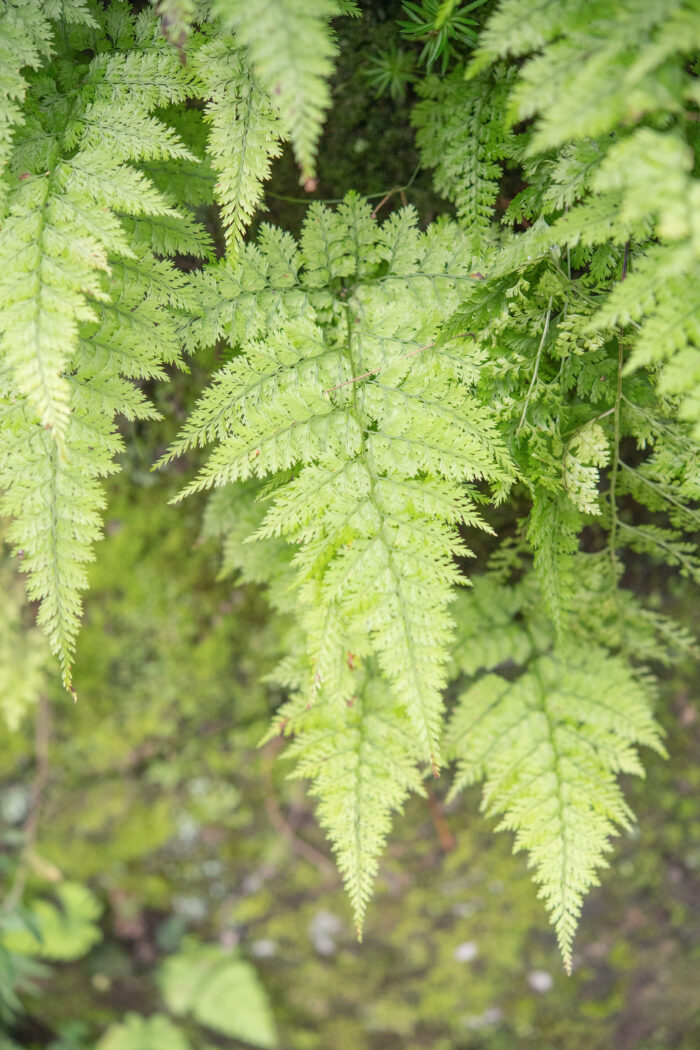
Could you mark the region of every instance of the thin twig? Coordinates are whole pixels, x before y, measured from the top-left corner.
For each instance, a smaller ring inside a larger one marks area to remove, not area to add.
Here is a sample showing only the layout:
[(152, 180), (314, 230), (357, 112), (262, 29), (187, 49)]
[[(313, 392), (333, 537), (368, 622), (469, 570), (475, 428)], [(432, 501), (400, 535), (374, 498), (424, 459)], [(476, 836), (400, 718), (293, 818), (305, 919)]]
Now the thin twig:
[(697, 569), (687, 557), (676, 548), (673, 547), (656, 536), (647, 532), (642, 528), (638, 526), (632, 526), (620, 519), (619, 527), (640, 536), (644, 539), (662, 549), (667, 551), (681, 565), (687, 570), (693, 579), (698, 579), (698, 574)]
[(566, 431), (561, 437), (567, 437), (566, 447), (567, 451), (575, 437), (580, 431), (596, 422), (597, 422), (614, 413), (614, 406), (588, 420), (576, 427), (571, 431)]
[[(272, 826), (286, 841), (291, 849), (310, 863), (327, 876), (333, 876), (337, 873), (335, 867), (324, 854), (298, 836), (295, 830), (285, 818), (280, 808), (274, 788), (270, 763), (265, 763), (266, 784), (267, 788), (265, 795), (265, 809)], [(269, 752), (273, 758), (282, 741), (274, 739), (269, 746)]]
[(23, 846), (19, 861), (11, 887), (2, 904), (2, 911), (6, 913), (11, 912), (19, 902), (25, 888), (30, 860), (36, 843), (39, 819), (44, 791), (49, 777), (50, 707), (46, 696), (42, 693), (38, 699), (35, 723), (35, 774), (32, 784), (28, 811), (23, 828)]
[[(623, 337), (621, 329), (618, 334), (618, 360), (616, 394), (614, 405), (614, 448), (613, 461), (610, 478), (609, 498), (610, 502), (611, 524), (609, 540), (609, 548), (614, 582), (618, 579), (618, 565), (616, 549), (617, 534), (619, 521), (617, 509), (616, 494), (617, 479), (620, 463), (620, 407), (622, 399), (622, 377), (624, 361), (623, 352)], [(629, 241), (625, 245), (621, 278), (623, 282), (627, 276)]]
[(537, 380), (541, 356), (549, 328), (553, 298), (550, 295), (544, 328), (537, 352), (533, 374), (527, 393), (520, 420), (516, 432), (517, 437), (525, 423), (527, 411), (534, 387)]
[(696, 521), (700, 524), (700, 514), (676, 499), (663, 488), (663, 486), (649, 478), (638, 470), (620, 459), (619, 466), (635, 476), (639, 482), (646, 485), (655, 491), (659, 492), (661, 498), (665, 500)]
[[(420, 170), (421, 166), (420, 161), (416, 166), (406, 185), (391, 188), (389, 191), (380, 191), (376, 193), (363, 195), (365, 200), (375, 200), (383, 197), (384, 199), (376, 210), (394, 194), (403, 194), (411, 188)], [(344, 198), (307, 198), (294, 197), (275, 193), (265, 190), (265, 196), (280, 201), (308, 206), (311, 199), (314, 202), (324, 204), (338, 204), (343, 203)]]
[(387, 203), (395, 193), (400, 192), (400, 187), (394, 187), (388, 191), (375, 207), (370, 215), (374, 219), (385, 203)]

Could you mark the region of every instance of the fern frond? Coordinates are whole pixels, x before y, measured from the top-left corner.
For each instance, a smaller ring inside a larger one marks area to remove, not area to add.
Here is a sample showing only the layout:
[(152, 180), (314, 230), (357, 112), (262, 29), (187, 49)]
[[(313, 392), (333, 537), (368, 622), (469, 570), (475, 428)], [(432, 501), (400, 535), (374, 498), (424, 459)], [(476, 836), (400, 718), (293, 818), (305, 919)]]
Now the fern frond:
[(643, 774), (636, 748), (641, 744), (662, 751), (659, 730), (653, 720), (645, 688), (621, 661), (595, 648), (585, 654), (563, 647), (534, 660), (520, 677), (512, 682), (492, 673), (482, 678), (463, 695), (447, 730), (446, 750), (459, 761), (454, 791), (484, 777), (483, 807), (487, 814), (502, 816), (499, 828), (515, 831), (515, 850), (525, 849), (554, 925), (567, 972), (571, 970), (572, 944), (585, 892), (597, 882), (597, 869), (605, 865), (610, 838), (618, 827), (629, 827), (631, 815), (616, 780), (617, 773)]
[[(189, 156), (168, 128), (149, 115), (149, 108), (188, 93), (187, 79), (172, 56), (170, 70), (173, 86), (167, 90), (157, 81), (165, 76), (165, 60), (147, 54), (100, 56), (93, 60), (84, 87), (73, 104), (74, 117), (57, 132), (54, 126), (43, 134), (42, 154), (32, 160), (50, 164), (49, 172), (24, 172), (10, 192), (8, 215), (0, 233), (0, 329), (5, 355), (19, 392), (26, 397), (61, 447), (68, 423), (69, 387), (64, 372), (75, 350), (79, 323), (96, 316), (89, 300), (103, 301), (108, 295), (103, 286), (111, 255), (129, 255), (131, 251), (115, 211), (172, 215), (172, 207), (129, 162), (163, 156)], [(32, 122), (18, 133), (14, 161), (15, 171), (33, 158), (32, 138), (38, 130)], [(153, 79), (154, 85), (144, 101), (125, 103), (123, 82), (127, 71), (132, 80)], [(68, 98), (52, 104), (66, 106)]]
[(1, 179), (12, 150), (13, 127), (26, 123), (23, 108), (28, 82), (23, 72), (28, 67), (37, 71), (53, 52), (54, 20), (62, 19), (68, 24), (97, 25), (85, 0), (65, 4), (57, 2), (46, 3), (41, 0), (5, 0), (0, 11), (0, 194), (4, 195), (5, 187)]
[(202, 308), (181, 335), (187, 350), (192, 353), (202, 346), (211, 345), (225, 336), (233, 345), (252, 339), (288, 318), (302, 316), (308, 312), (310, 304), (309, 292), (299, 284), (298, 275), (300, 260), (296, 243), (291, 235), (273, 227), (262, 224), (258, 246), (250, 244), (241, 245), (234, 261), (223, 260), (217, 265), (192, 276), (191, 280)]
[(220, 37), (198, 49), (195, 55), (196, 68), (207, 101), (206, 118), (210, 126), (208, 150), (218, 176), (215, 193), (220, 204), (224, 231), (229, 247), (233, 247), (241, 240), (262, 196), (264, 183), (269, 176), (272, 159), (280, 155), (280, 119), (268, 96), (249, 67), (244, 51)]
[(355, 695), (341, 708), (332, 703), (319, 704), (292, 726), (298, 735), (285, 755), (297, 762), (294, 776), (310, 778), (312, 794), (319, 798), (318, 817), (330, 838), (354, 913), (357, 932), (361, 936), (366, 909), (378, 868), (378, 860), (390, 831), (392, 814), (401, 809), (409, 792), (423, 794), (422, 779), (416, 765), (414, 742), (400, 706), (386, 685), (375, 677), (359, 682)]
[(648, 0), (628, 0), (611, 6), (599, 1), (541, 5), (521, 27), (518, 21), (526, 5), (520, 0), (503, 0), (486, 29), (470, 75), (480, 78), (484, 67), (508, 54), (525, 56), (509, 99), (512, 121), (536, 119), (520, 153), (536, 184), (529, 189), (539, 220), (526, 234), (511, 239), (511, 248), (496, 262), (500, 273), (566, 247), (570, 264), (590, 268), (590, 280), (609, 285), (614, 272), (610, 264), (624, 253), (632, 271), (610, 293), (591, 320), (591, 332), (613, 334), (616, 325), (637, 322), (641, 329), (633, 337), (627, 372), (662, 362), (660, 390), (681, 398), (683, 417), (700, 427), (700, 392), (697, 344), (699, 246), (690, 219), (700, 194), (695, 166), (691, 108), (698, 85), (686, 59), (700, 48), (700, 23), (695, 2), (676, 0), (660, 5)]
[[(532, 624), (523, 622), (518, 616), (528, 603), (527, 584), (507, 587), (498, 584), (490, 573), (474, 576), (470, 587), (457, 595), (452, 610), (456, 626), (456, 640), (453, 649), (453, 665), (455, 676), (459, 673), (472, 677), (480, 670), (491, 670), (512, 661), (523, 665), (537, 647)], [(548, 648), (552, 631), (545, 633), (543, 648)]]
[(473, 239), (476, 254), (483, 254), (493, 237), (494, 231), (492, 220), (502, 169), (501, 161), (507, 150), (508, 134), (505, 125), (505, 103), (512, 78), (505, 75), (485, 76), (469, 81), (459, 71), (449, 77), (430, 76), (418, 84), (417, 90), (423, 100), (412, 110), (412, 122), (417, 129), (416, 139), (424, 166), (435, 168), (434, 180), (436, 189), (455, 205), (459, 219)]
[(556, 632), (561, 635), (567, 614), (575, 603), (575, 564), (574, 555), (579, 547), (580, 515), (566, 498), (549, 494), (542, 490), (536, 490), (528, 526), (528, 538), (534, 553), (534, 569), (546, 607), (552, 619)]
[(163, 40), (158, 44), (155, 20), (147, 13), (135, 19), (122, 4), (101, 14), (114, 36), (140, 45), (126, 56), (101, 49), (89, 63), (70, 63), (72, 40), (83, 50), (96, 23), (91, 14), (86, 32), (66, 35), (56, 64), (65, 72), (56, 81), (43, 75), (31, 81), (27, 122), (14, 133), (7, 214), (0, 233), (0, 355), (3, 378), (2, 424), (4, 445), (0, 475), (5, 511), (15, 518), (9, 534), (16, 549), (22, 549), (29, 596), (40, 603), (38, 617), (61, 664), (65, 684), (70, 688), (72, 659), (93, 545), (99, 534), (104, 497), (98, 480), (115, 471), (114, 457), (122, 447), (113, 425), (117, 412), (133, 419), (158, 415), (132, 381), (163, 377), (163, 364), (180, 362), (179, 328), (187, 314), (200, 310), (182, 273), (150, 251), (169, 245), (175, 250), (206, 241), (184, 219), (182, 236), (175, 231), (180, 213), (137, 167), (142, 161), (191, 157), (172, 129), (151, 114), (154, 109), (188, 98), (193, 78)]
[(337, 12), (337, 4), (330, 0), (306, 0), (302, 5), (295, 0), (216, 0), (213, 9), (225, 25), (235, 30), (238, 42), (248, 50), (251, 67), (279, 111), (282, 124), (292, 143), (303, 182), (314, 176), (317, 145), (325, 113), (331, 100), (327, 81), (333, 70), (334, 43), (328, 22)]
[[(417, 746), (426, 760), (437, 764), (443, 686), (451, 624), (446, 609), (460, 575), (452, 559), (468, 553), (455, 528), (461, 523), (486, 528), (463, 482), (485, 479), (499, 492), (509, 485), (513, 470), (490, 413), (471, 393), (481, 362), (456, 344), (434, 345), (440, 311), (453, 309), (468, 278), (471, 256), (464, 235), (448, 224), (421, 235), (410, 208), (378, 227), (365, 203), (351, 194), (335, 213), (314, 204), (302, 232), (300, 253), (267, 233), (257, 250), (243, 250), (239, 264), (211, 269), (207, 280), (243, 288), (251, 261), (258, 272), (255, 325), (261, 337), (242, 343), (242, 351), (214, 379), (170, 455), (217, 439), (219, 445), (185, 493), (273, 474), (281, 479), (269, 496), (269, 510), (256, 536), (280, 536), (297, 545), (297, 586), (309, 642), (309, 694), (313, 699), (326, 674), (341, 663), (348, 635), (355, 652), (375, 653), (382, 672), (412, 720)], [(209, 322), (198, 331), (203, 338), (227, 334), (234, 342), (240, 333), (239, 293), (211, 328)], [(285, 320), (286, 295), (306, 297), (306, 319)], [(268, 300), (282, 307), (276, 319), (265, 311)]]
[(0, 425), (2, 433), (2, 457), (0, 464), (5, 491), (2, 500), (3, 512), (13, 518), (7, 537), (16, 550), (22, 550), (21, 570), (28, 575), (27, 589), (30, 599), (40, 603), (37, 621), (46, 633), (52, 650), (59, 658), (65, 688), (71, 688), (71, 664), (82, 611), (81, 593), (87, 586), (86, 564), (92, 560), (92, 547), (101, 534), (101, 512), (105, 499), (96, 479), (114, 472), (113, 456), (122, 447), (119, 440), (88, 405), (75, 406), (71, 414), (62, 453), (40, 422), (33, 418), (23, 403), (3, 404)]

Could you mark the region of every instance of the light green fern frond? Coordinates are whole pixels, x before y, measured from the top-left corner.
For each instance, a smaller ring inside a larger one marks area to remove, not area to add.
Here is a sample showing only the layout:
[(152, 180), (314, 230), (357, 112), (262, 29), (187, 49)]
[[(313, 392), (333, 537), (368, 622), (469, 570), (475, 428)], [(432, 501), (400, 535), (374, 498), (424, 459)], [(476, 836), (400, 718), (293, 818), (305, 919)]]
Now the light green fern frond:
[(627, 0), (615, 5), (581, 0), (541, 5), (519, 24), (527, 5), (520, 0), (503, 0), (483, 35), (470, 75), (477, 79), (486, 65), (510, 53), (524, 57), (509, 98), (511, 121), (535, 120), (520, 152), (527, 171), (536, 176), (528, 189), (530, 214), (539, 218), (531, 229), (512, 240), (512, 248), (498, 262), (502, 272), (564, 248), (570, 264), (590, 269), (590, 279), (620, 275), (620, 259), (624, 252), (626, 278), (597, 301), (599, 308), (590, 319), (590, 332), (612, 336), (620, 325), (632, 325), (625, 354), (627, 372), (661, 364), (659, 389), (680, 399), (683, 417), (700, 428), (700, 396), (698, 342), (700, 240), (691, 218), (700, 203), (700, 191), (693, 147), (697, 80), (687, 59), (700, 49), (700, 14), (695, 0)]
[(338, 13), (338, 5), (332, 0), (245, 0), (216, 0), (213, 9), (225, 25), (235, 30), (238, 43), (247, 48), (253, 70), (279, 111), (283, 128), (292, 143), (303, 181), (314, 177), (317, 145), (325, 113), (331, 99), (327, 81), (332, 72), (335, 47), (328, 20)]
[(662, 751), (658, 728), (653, 721), (646, 689), (622, 662), (600, 650), (590, 649), (585, 653), (564, 647), (535, 659), (515, 682), (489, 673), (462, 695), (447, 731), (446, 750), (459, 761), (453, 793), (468, 783), (485, 778), (483, 807), (487, 814), (502, 816), (500, 828), (515, 831), (515, 848), (526, 850), (554, 926), (567, 971), (571, 969), (573, 939), (585, 892), (597, 882), (597, 870), (605, 864), (611, 836), (618, 827), (629, 827), (631, 816), (615, 777), (620, 773), (643, 775), (636, 748), (641, 744)]
[(210, 126), (208, 150), (218, 177), (215, 193), (220, 204), (224, 231), (229, 246), (235, 246), (241, 239), (262, 196), (264, 182), (269, 178), (271, 161), (280, 154), (280, 119), (270, 99), (249, 67), (245, 52), (225, 39), (219, 38), (198, 49), (194, 55), (195, 67), (203, 87), (203, 96), (207, 99), (206, 118)]
[[(28, 68), (36, 70), (52, 55), (54, 27), (51, 20), (62, 18), (68, 23), (92, 26), (96, 23), (85, 0), (64, 4), (57, 2), (46, 3), (41, 0), (5, 0), (0, 11), (0, 174), (4, 171), (11, 152), (13, 127), (25, 123), (23, 106), (28, 84), (23, 71)], [(0, 194), (4, 188), (0, 180)]]
[[(470, 394), (481, 362), (458, 343), (435, 346), (440, 316), (455, 307), (472, 265), (467, 241), (457, 228), (446, 224), (420, 235), (412, 210), (403, 211), (379, 228), (366, 204), (351, 194), (336, 212), (313, 205), (302, 234), (300, 257), (284, 244), (284, 272), (279, 274), (279, 241), (268, 238), (255, 252), (243, 252), (240, 265), (210, 270), (209, 280), (239, 283), (253, 259), (265, 284), (257, 290), (259, 304), (273, 296), (279, 313), (267, 319), (257, 306), (258, 339), (243, 342), (242, 351), (214, 379), (170, 455), (217, 439), (218, 445), (187, 492), (278, 474), (281, 482), (269, 493), (269, 510), (256, 536), (281, 536), (300, 547), (295, 563), (302, 616), (309, 639), (309, 696), (313, 698), (350, 647), (353, 652), (376, 654), (382, 673), (409, 714), (418, 749), (427, 761), (438, 763), (442, 694), (451, 624), (446, 609), (461, 575), (452, 558), (468, 553), (456, 529), (461, 523), (485, 528), (465, 481), (487, 480), (500, 492), (511, 482), (511, 466), (490, 412)], [(201, 335), (227, 334), (235, 340), (240, 331), (237, 297), (213, 329), (202, 328)], [(294, 303), (307, 296), (307, 318), (283, 320), (287, 294)]]
[[(155, 19), (147, 12), (135, 19), (122, 4), (101, 14), (115, 36), (140, 45), (127, 55), (102, 48), (88, 61), (89, 32), (61, 33), (62, 48), (48, 75), (29, 76), (25, 124), (15, 132), (10, 171), (2, 177), (8, 189), (7, 211), (0, 235), (0, 343), (3, 449), (0, 475), (5, 511), (14, 518), (8, 537), (21, 556), (30, 598), (40, 603), (38, 617), (61, 664), (65, 685), (71, 686), (71, 664), (93, 544), (99, 535), (103, 497), (99, 479), (115, 471), (114, 457), (123, 447), (114, 427), (115, 414), (147, 419), (157, 414), (133, 381), (164, 377), (163, 365), (180, 361), (179, 329), (188, 313), (198, 309), (184, 275), (151, 250), (184, 251), (207, 242), (138, 167), (142, 162), (192, 157), (175, 133), (152, 112), (190, 97), (192, 77), (158, 33)], [(81, 62), (73, 61), (72, 45), (80, 49)]]
[[(110, 256), (132, 255), (117, 213), (168, 215), (173, 208), (131, 163), (156, 157), (190, 155), (166, 126), (148, 114), (152, 108), (188, 94), (187, 78), (180, 70), (178, 61), (170, 55), (170, 84), (165, 87), (167, 56), (144, 54), (98, 56), (93, 60), (82, 83), (72, 84), (63, 95), (46, 85), (44, 116), (34, 116), (17, 135), (12, 165), (17, 177), (10, 183), (7, 217), (0, 232), (0, 333), (5, 361), (11, 369), (18, 392), (26, 397), (61, 448), (64, 441), (69, 416), (69, 386), (65, 371), (76, 349), (79, 323), (96, 317), (92, 302), (109, 298), (105, 285)], [(134, 99), (131, 88), (144, 80), (151, 86), (144, 98), (139, 91)], [(49, 122), (64, 113), (63, 123)], [(38, 136), (42, 149), (34, 147)]]
[(505, 107), (509, 86), (509, 77), (502, 75), (480, 77), (466, 82), (461, 70), (448, 77), (429, 76), (419, 83), (417, 90), (423, 100), (412, 110), (412, 122), (417, 129), (416, 139), (424, 166), (435, 168), (435, 188), (454, 204), (461, 222), (473, 239), (476, 253), (483, 253), (493, 238), (494, 228), (492, 220), (502, 171), (502, 160), (507, 148), (508, 135), (505, 124)]
[(392, 814), (401, 809), (409, 792), (423, 793), (422, 778), (416, 766), (414, 743), (399, 704), (385, 684), (376, 678), (364, 679), (360, 673), (356, 692), (342, 708), (329, 702), (319, 704), (291, 725), (298, 734), (285, 756), (296, 761), (295, 776), (310, 778), (312, 793), (319, 799), (318, 818), (330, 838), (352, 907), (359, 937), (378, 867), (378, 860), (390, 831)]
[(2, 501), (3, 512), (13, 518), (7, 538), (22, 555), (21, 570), (28, 574), (27, 588), (30, 599), (40, 603), (37, 621), (46, 633), (53, 652), (59, 657), (64, 681), (68, 689), (71, 684), (70, 665), (81, 618), (82, 606), (80, 595), (87, 585), (86, 565), (92, 558), (92, 546), (101, 534), (101, 511), (104, 505), (104, 497), (96, 479), (114, 472), (113, 457), (121, 443), (100, 418), (86, 411), (72, 411), (62, 453), (39, 421), (34, 419), (24, 404), (3, 405), (0, 423), (3, 450), (0, 465), (5, 491)]
[(547, 625), (535, 627), (530, 615), (526, 624), (519, 614), (532, 603), (531, 581), (527, 576), (523, 583), (506, 587), (498, 584), (490, 572), (474, 576), (469, 588), (461, 591), (456, 597), (452, 610), (456, 626), (456, 640), (453, 649), (453, 678), (462, 673), (472, 678), (479, 670), (491, 670), (510, 661), (523, 665), (538, 647), (547, 648), (551, 638), (551, 631), (547, 631)]
[(579, 533), (581, 526), (581, 516), (569, 500), (559, 494), (553, 495), (541, 489), (536, 489), (528, 525), (528, 538), (534, 554), (534, 568), (544, 602), (556, 631), (560, 636), (567, 621), (567, 615), (576, 604), (575, 597), (576, 593), (575, 580), (576, 568), (574, 556), (579, 548)]

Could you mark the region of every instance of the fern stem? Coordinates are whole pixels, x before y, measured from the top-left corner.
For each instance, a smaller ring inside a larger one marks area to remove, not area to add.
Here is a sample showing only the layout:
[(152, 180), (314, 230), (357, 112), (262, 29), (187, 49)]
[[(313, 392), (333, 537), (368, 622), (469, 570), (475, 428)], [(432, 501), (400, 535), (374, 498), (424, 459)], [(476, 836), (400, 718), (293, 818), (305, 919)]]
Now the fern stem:
[[(366, 200), (381, 200), (373, 214), (373, 218), (382, 205), (393, 195), (402, 194), (411, 189), (421, 168), (420, 160), (416, 166), (407, 183), (401, 186), (391, 188), (387, 191), (381, 191), (371, 194), (363, 195)], [(265, 196), (280, 201), (308, 206), (311, 201), (326, 205), (343, 203), (345, 198), (312, 198), (308, 196), (304, 198), (290, 196), (279, 194), (266, 190)]]
[[(614, 449), (609, 492), (611, 519), (611, 527), (609, 539), (609, 546), (613, 575), (613, 586), (616, 585), (619, 571), (616, 550), (617, 535), (619, 523), (616, 498), (617, 479), (620, 465), (620, 410), (622, 398), (623, 348), (622, 330), (618, 334), (618, 361), (616, 391), (613, 416), (614, 422)], [(629, 246), (629, 241), (625, 246), (622, 269), (621, 282), (625, 280), (627, 273)]]
[(698, 571), (689, 559), (684, 557), (682, 553), (676, 548), (671, 547), (670, 544), (666, 543), (658, 537), (638, 526), (632, 526), (623, 521), (619, 521), (619, 527), (625, 529), (630, 532), (636, 534), (660, 549), (665, 551), (684, 568), (692, 579), (698, 580)]
[(526, 420), (527, 411), (537, 379), (541, 357), (549, 328), (550, 322), (553, 297), (550, 295), (544, 326), (537, 353), (532, 378), (527, 393), (521, 417), (516, 432), (516, 437), (518, 436)]
[(639, 482), (658, 492), (661, 498), (676, 507), (682, 512), (700, 524), (700, 514), (676, 499), (659, 484), (642, 474), (639, 470), (620, 460), (619, 466), (637, 478)]

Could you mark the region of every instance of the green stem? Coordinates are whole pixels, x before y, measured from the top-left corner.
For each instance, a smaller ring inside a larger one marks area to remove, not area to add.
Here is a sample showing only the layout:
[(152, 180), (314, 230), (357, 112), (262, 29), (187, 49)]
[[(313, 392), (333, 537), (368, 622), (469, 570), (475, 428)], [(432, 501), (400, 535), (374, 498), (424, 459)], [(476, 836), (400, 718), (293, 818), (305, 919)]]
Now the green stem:
[[(620, 465), (620, 410), (622, 398), (622, 378), (624, 361), (623, 354), (623, 337), (621, 329), (618, 335), (618, 361), (616, 391), (613, 416), (614, 422), (614, 450), (612, 467), (611, 471), (609, 496), (611, 517), (611, 527), (609, 539), (609, 548), (613, 573), (613, 584), (617, 582), (619, 570), (616, 548), (619, 521), (616, 498), (617, 481)], [(624, 254), (621, 281), (625, 280), (627, 273), (629, 243), (626, 243)]]

